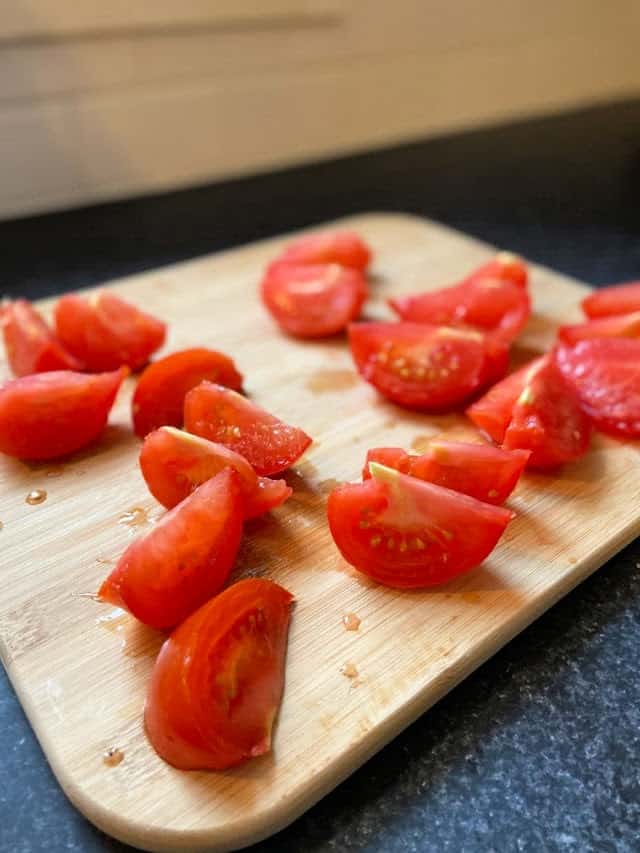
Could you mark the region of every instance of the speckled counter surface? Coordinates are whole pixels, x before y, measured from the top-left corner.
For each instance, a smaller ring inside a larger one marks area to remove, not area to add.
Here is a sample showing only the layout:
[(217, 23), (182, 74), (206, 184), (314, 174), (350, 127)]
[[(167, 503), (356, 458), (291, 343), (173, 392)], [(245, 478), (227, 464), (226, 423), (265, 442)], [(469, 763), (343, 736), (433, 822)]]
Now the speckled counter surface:
[[(288, 851), (435, 851), (536, 851), (639, 851), (640, 842), (640, 541), (636, 541), (501, 651), (325, 799), (282, 833), (250, 849), (256, 853)], [(430, 216), (594, 284), (640, 277), (640, 101), (408, 146), (320, 165), (154, 198), (0, 224), (2, 287), (5, 292), (36, 298), (354, 212), (373, 209), (404, 210)], [(87, 853), (130, 850), (93, 829), (68, 803), (52, 775), (3, 672), (0, 678), (0, 852), (29, 853), (42, 850)]]

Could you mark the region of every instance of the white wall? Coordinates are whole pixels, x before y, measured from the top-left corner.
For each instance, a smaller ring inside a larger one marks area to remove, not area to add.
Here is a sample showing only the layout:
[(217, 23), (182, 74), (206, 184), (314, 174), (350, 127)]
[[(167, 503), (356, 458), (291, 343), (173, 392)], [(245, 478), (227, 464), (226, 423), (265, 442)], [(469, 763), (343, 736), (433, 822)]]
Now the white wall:
[(421, 137), (434, 133), (640, 93), (640, 2), (634, 0), (393, 0), (114, 0), (11, 0), (0, 16), (0, 218), (185, 185)]

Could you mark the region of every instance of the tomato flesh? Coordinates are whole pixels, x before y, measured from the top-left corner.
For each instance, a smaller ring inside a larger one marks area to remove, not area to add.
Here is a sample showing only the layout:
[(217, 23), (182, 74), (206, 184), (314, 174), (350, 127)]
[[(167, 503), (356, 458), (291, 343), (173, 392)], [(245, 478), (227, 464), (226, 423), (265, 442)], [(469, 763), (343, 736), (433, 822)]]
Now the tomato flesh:
[(390, 299), (389, 304), (403, 321), (465, 327), (469, 326), (492, 332), (505, 343), (510, 343), (524, 326), (531, 312), (531, 304), (526, 288), (526, 269), (524, 277), (512, 276), (508, 266), (503, 267), (496, 260), (478, 269), (459, 284), (438, 290)]
[(558, 331), (559, 340), (571, 346), (581, 341), (596, 338), (609, 338), (613, 337), (640, 338), (640, 310), (636, 312), (624, 315), (616, 315), (594, 319), (582, 324), (568, 325), (561, 326)]
[(604, 339), (584, 340), (572, 348), (560, 347), (556, 355), (558, 364), (563, 374), (578, 394), (582, 407), (599, 430), (615, 436), (636, 438), (640, 437), (640, 341), (629, 339)]
[(363, 272), (369, 264), (371, 259), (371, 251), (364, 241), (355, 233), (348, 231), (336, 231), (304, 236), (289, 244), (281, 254), (278, 260), (296, 264), (339, 264), (344, 267), (349, 267)]
[(349, 322), (358, 316), (367, 294), (366, 278), (358, 270), (341, 267), (337, 264), (307, 265), (280, 263), (270, 268), (263, 279), (261, 286), (262, 300), (281, 328), (290, 335), (303, 338), (327, 337), (343, 331)]
[(148, 738), (159, 756), (176, 768), (223, 770), (270, 751), (274, 721), (281, 701), (284, 684), (284, 669), (292, 595), (284, 588), (268, 580), (253, 578), (239, 581), (202, 606), (174, 630), (161, 649), (152, 672), (145, 707), (145, 725)]
[(220, 352), (203, 348), (193, 348), (173, 353), (148, 365), (140, 377), (132, 399), (132, 413), (134, 428), (137, 435), (143, 438), (150, 432), (164, 425), (182, 427), (184, 402), (186, 393), (205, 379), (241, 391), (243, 378), (231, 358)]
[(335, 489), (329, 496), (328, 515), (332, 536), (344, 558), (357, 569), (380, 583), (399, 588), (418, 588), (443, 583), (479, 565), (494, 548), (508, 523), (515, 515), (509, 510), (479, 501), (466, 495), (426, 482), (373, 462), (368, 464), (372, 477), (360, 484), (346, 484)]
[(223, 444), (246, 458), (260, 476), (268, 476), (281, 472), (297, 461), (313, 440), (300, 429), (283, 422), (246, 398), (227, 388), (205, 381), (185, 395), (184, 422), (186, 430), (214, 442)]
[(82, 363), (68, 352), (56, 337), (42, 317), (27, 300), (19, 299), (7, 304), (0, 309), (0, 319), (8, 362), (13, 374), (19, 377), (42, 372), (62, 370), (82, 371)]
[(370, 478), (369, 461), (377, 462), (406, 474), (468, 495), (482, 501), (498, 505), (503, 503), (513, 491), (530, 455), (530, 451), (520, 450), (509, 451), (486, 445), (433, 439), (425, 453), (420, 455), (409, 455), (399, 448), (377, 448), (369, 450), (363, 473), (365, 479)]
[(256, 517), (282, 504), (293, 492), (284, 480), (272, 480), (266, 477), (258, 477), (252, 467), (246, 459), (225, 446), (172, 427), (163, 427), (148, 434), (141, 448), (139, 460), (141, 471), (151, 493), (161, 504), (170, 509), (182, 501), (198, 486), (227, 467), (236, 471), (245, 509), (245, 518)]
[(473, 331), (415, 323), (399, 322), (395, 323), (373, 322), (349, 325), (349, 340), (354, 361), (361, 375), (387, 398), (405, 407), (430, 411), (442, 411), (461, 404), (489, 382), (504, 374), (507, 365), (508, 351), (506, 347), (489, 342), (483, 334)]
[(584, 313), (589, 317), (594, 318), (625, 314), (640, 311), (640, 280), (603, 288), (585, 298), (581, 303)]
[(227, 579), (236, 557), (243, 526), (244, 507), (236, 471), (226, 469), (198, 487), (186, 498), (162, 517), (148, 533), (135, 541), (125, 550), (118, 563), (100, 587), (99, 595), (102, 600), (126, 609), (142, 622), (156, 629), (168, 629), (178, 624), (222, 587)]
[(547, 355), (526, 366), (490, 390), (488, 394), (470, 407), (466, 414), (507, 450), (523, 449), (531, 451), (527, 467), (542, 469), (554, 469), (565, 463), (582, 457), (588, 451), (591, 429), (590, 421), (580, 407), (580, 402), (574, 390), (558, 368), (553, 357)]
[(143, 312), (124, 300), (106, 291), (99, 291), (87, 299), (71, 293), (62, 297), (55, 306), (55, 323), (57, 335), (67, 349), (91, 371), (113, 370), (125, 364), (132, 370), (138, 370), (164, 342), (166, 334), (166, 325), (156, 318)]
[(0, 452), (16, 457), (35, 461), (56, 458), (70, 454), (90, 444), (98, 438), (104, 429), (118, 390), (128, 372), (125, 367), (113, 372), (91, 375), (69, 371), (52, 371), (25, 376), (0, 385)]

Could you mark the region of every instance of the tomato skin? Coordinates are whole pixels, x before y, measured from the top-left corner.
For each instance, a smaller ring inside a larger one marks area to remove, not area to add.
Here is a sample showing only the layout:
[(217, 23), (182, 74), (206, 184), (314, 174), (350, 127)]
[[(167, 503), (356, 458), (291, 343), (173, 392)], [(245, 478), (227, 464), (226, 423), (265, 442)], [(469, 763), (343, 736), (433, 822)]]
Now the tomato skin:
[(132, 399), (132, 414), (134, 430), (139, 437), (143, 438), (152, 431), (164, 425), (182, 427), (184, 400), (186, 393), (205, 379), (241, 391), (243, 376), (238, 371), (232, 359), (220, 352), (203, 348), (193, 348), (175, 352), (148, 365), (140, 377)]
[(336, 231), (303, 236), (288, 245), (281, 254), (277, 261), (299, 264), (338, 264), (361, 271), (365, 271), (371, 260), (371, 250), (361, 238), (353, 232), (347, 231)]
[(281, 262), (271, 266), (267, 271), (261, 283), (261, 293), (263, 302), (283, 331), (295, 337), (306, 338), (319, 338), (331, 336), (343, 331), (349, 322), (357, 317), (368, 294), (366, 281), (361, 272), (335, 264), (305, 265)]
[(226, 447), (172, 427), (163, 427), (148, 434), (141, 448), (139, 460), (141, 471), (152, 495), (166, 508), (171, 509), (187, 497), (198, 486), (225, 468), (230, 468), (236, 471), (244, 505), (245, 519), (256, 517), (282, 504), (293, 492), (284, 480), (271, 480), (265, 477), (258, 477), (249, 463), (245, 458)]
[(578, 395), (582, 407), (598, 430), (619, 437), (640, 438), (640, 341), (631, 339), (600, 339), (580, 341), (574, 348), (559, 347), (556, 352), (556, 361), (563, 374)]
[(374, 461), (413, 477), (466, 494), (484, 502), (499, 505), (503, 503), (513, 491), (529, 459), (530, 452), (518, 449), (510, 451), (492, 446), (434, 439), (424, 454), (411, 456), (399, 448), (377, 448), (369, 450), (362, 478), (370, 478), (368, 463)]
[(223, 770), (268, 752), (271, 747), (272, 726), (280, 704), (284, 685), (284, 667), (292, 596), (285, 588), (265, 579), (251, 578), (237, 582), (203, 605), (174, 630), (161, 649), (151, 675), (145, 707), (145, 728), (152, 745), (161, 758), (178, 769), (202, 769)]
[(351, 324), (348, 329), (352, 356), (360, 374), (387, 398), (400, 405), (410, 408), (434, 412), (443, 411), (461, 404), (477, 391), (506, 372), (508, 348), (487, 341), (484, 335), (478, 332), (407, 322), (371, 322)]
[(640, 311), (640, 281), (633, 281), (603, 288), (586, 297), (581, 303), (584, 313), (591, 318), (597, 318), (630, 313)]
[(237, 472), (226, 469), (197, 488), (179, 504), (163, 516), (148, 533), (134, 541), (126, 550), (99, 590), (101, 600), (126, 609), (142, 622), (156, 629), (168, 629), (179, 623), (220, 589), (228, 578), (238, 550), (244, 518), (243, 505)]
[(270, 476), (281, 472), (297, 461), (313, 440), (300, 429), (286, 424), (246, 398), (227, 388), (204, 381), (186, 395), (184, 411), (185, 430), (214, 442), (223, 444), (246, 458), (259, 476)]
[(512, 342), (526, 323), (531, 313), (531, 303), (526, 288), (508, 278), (496, 278), (477, 271), (460, 283), (443, 289), (396, 298), (389, 300), (390, 305), (403, 321), (460, 327), (470, 327), (492, 332), (507, 344)]
[(633, 313), (622, 315), (615, 315), (593, 319), (585, 323), (561, 326), (558, 331), (558, 336), (561, 342), (570, 345), (576, 344), (580, 341), (596, 338), (608, 338), (615, 337), (640, 338), (640, 310)]
[(329, 496), (328, 505), (329, 524), (334, 541), (345, 559), (357, 569), (380, 583), (397, 588), (421, 588), (446, 582), (480, 564), (494, 548), (508, 523), (515, 516), (511, 511), (478, 501), (466, 495), (438, 486), (381, 466), (383, 481), (374, 471), (372, 462), (371, 469), (374, 476), (360, 484), (346, 484), (335, 489)]
[(52, 371), (34, 374), (9, 381), (0, 387), (0, 452), (19, 458), (36, 461), (56, 458), (70, 454), (92, 443), (103, 431), (120, 385), (128, 373), (126, 367), (116, 371), (93, 375), (67, 371)]
[(56, 332), (65, 347), (86, 366), (92, 372), (116, 369), (124, 364), (134, 371), (145, 365), (149, 358), (164, 342), (166, 334), (166, 325), (156, 318), (141, 311), (133, 305), (107, 291), (99, 291), (87, 299), (72, 293), (62, 297), (57, 303), (54, 311)]
[(70, 354), (55, 336), (41, 316), (27, 300), (18, 299), (3, 306), (0, 310), (0, 319), (9, 366), (14, 374), (19, 377), (41, 372), (60, 370), (82, 371), (83, 366), (80, 361)]
[(580, 407), (580, 402), (574, 390), (558, 368), (553, 355), (545, 355), (506, 379), (468, 409), (467, 414), (480, 428), (485, 430), (508, 450), (522, 449), (532, 451), (526, 467), (551, 471), (563, 464), (580, 458), (588, 451), (591, 429), (589, 420)]

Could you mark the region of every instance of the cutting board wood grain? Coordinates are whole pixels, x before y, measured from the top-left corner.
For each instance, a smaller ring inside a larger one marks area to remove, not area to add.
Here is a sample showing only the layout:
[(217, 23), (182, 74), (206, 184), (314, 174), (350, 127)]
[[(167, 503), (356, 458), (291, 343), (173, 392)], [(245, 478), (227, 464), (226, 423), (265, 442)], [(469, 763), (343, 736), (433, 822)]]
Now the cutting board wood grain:
[[(125, 546), (163, 514), (149, 495), (137, 466), (138, 442), (130, 431), (129, 403), (133, 380), (127, 380), (101, 442), (61, 464), (28, 465), (4, 458), (0, 463), (1, 572), (0, 635), (3, 662), (59, 782), (75, 805), (102, 830), (147, 850), (235, 850), (279, 830), (319, 799), (492, 654), (640, 532), (640, 456), (637, 445), (595, 436), (591, 454), (556, 476), (526, 474), (509, 503), (518, 514), (495, 551), (479, 569), (444, 587), (409, 593), (377, 586), (351, 569), (339, 556), (325, 524), (325, 497), (336, 482), (358, 479), (367, 448), (381, 444), (418, 449), (433, 435), (479, 438), (459, 415), (432, 417), (403, 411), (386, 402), (356, 376), (344, 338), (305, 344), (281, 336), (255, 294), (260, 271), (289, 238), (280, 238), (120, 280), (112, 289), (171, 323), (166, 351), (194, 345), (212, 346), (231, 353), (246, 376), (246, 391), (260, 404), (314, 436), (315, 444), (286, 477), (295, 490), (291, 501), (268, 517), (247, 525), (235, 576), (262, 575), (284, 584), (296, 596), (286, 673), (286, 687), (272, 754), (225, 773), (179, 772), (164, 764), (147, 744), (141, 724), (145, 687), (163, 636), (136, 623), (133, 618), (81, 595), (95, 590)], [(375, 249), (370, 317), (386, 317), (385, 297), (453, 282), (492, 254), (492, 248), (433, 223), (401, 215), (368, 214), (331, 224), (357, 229)], [(577, 319), (584, 286), (547, 269), (532, 267), (533, 315), (514, 352), (514, 364), (521, 363), (550, 345), (557, 322)], [(31, 489), (46, 489), (47, 501), (33, 506), (24, 501)], [(120, 749), (125, 758), (115, 767), (102, 759), (108, 749)], [(357, 631), (346, 631), (342, 618), (352, 612), (362, 621)], [(358, 674), (350, 679), (342, 671), (348, 663)]]

